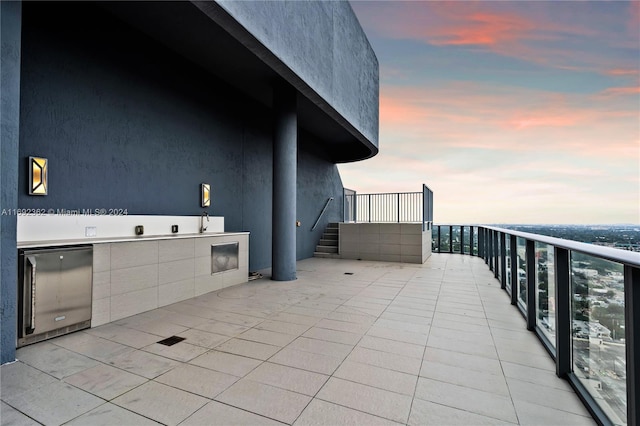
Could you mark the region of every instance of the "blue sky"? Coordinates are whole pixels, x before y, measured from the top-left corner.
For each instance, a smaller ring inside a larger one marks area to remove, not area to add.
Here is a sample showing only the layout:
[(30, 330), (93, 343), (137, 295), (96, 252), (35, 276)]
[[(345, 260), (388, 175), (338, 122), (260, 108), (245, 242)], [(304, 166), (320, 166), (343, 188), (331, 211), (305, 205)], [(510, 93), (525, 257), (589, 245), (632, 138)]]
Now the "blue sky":
[(378, 57), (380, 68), (380, 153), (371, 160), (339, 166), (344, 186), (362, 193), (374, 192), (419, 191), (423, 182), (434, 190), (436, 223), (640, 223), (640, 2), (532, 2), (526, 1), (442, 2), (354, 1), (353, 8)]

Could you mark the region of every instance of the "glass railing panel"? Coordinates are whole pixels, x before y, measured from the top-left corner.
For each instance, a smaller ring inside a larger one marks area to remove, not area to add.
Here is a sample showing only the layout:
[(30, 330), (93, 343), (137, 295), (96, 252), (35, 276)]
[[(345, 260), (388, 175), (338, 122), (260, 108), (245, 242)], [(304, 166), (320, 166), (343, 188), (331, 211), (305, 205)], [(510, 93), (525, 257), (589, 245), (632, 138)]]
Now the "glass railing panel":
[(474, 230), (473, 237), (473, 243), (472, 241), (473, 247), (473, 255), (477, 256), (478, 254), (478, 231), (479, 233), (478, 227), (473, 227), (473, 232)]
[(450, 250), (450, 240), (449, 242), (450, 227), (448, 226), (441, 226), (440, 229), (440, 235), (439, 248), (440, 248), (439, 252), (444, 253), (448, 253)]
[(438, 234), (440, 227), (439, 225), (434, 225), (432, 228), (432, 252), (436, 253), (439, 252), (439, 245)]
[(556, 308), (555, 304), (554, 247), (550, 245), (536, 242), (535, 245), (535, 261), (536, 315), (538, 328), (543, 332), (554, 348), (556, 344)]
[(518, 263), (517, 267), (518, 281), (518, 289), (517, 287), (518, 295), (518, 304), (523, 311), (526, 312), (527, 301), (527, 297), (526, 260), (526, 239), (517, 236), (516, 242), (517, 241), (516, 248)]
[(573, 370), (575, 374), (614, 424), (626, 424), (627, 399), (626, 394), (626, 352), (625, 341), (624, 288), (623, 265), (596, 257), (576, 252), (571, 252), (572, 332)]
[(470, 254), (472, 249), (470, 235), (470, 231), (471, 227), (467, 226), (464, 226), (463, 229), (463, 254)]
[(453, 226), (452, 229), (452, 251), (455, 253), (460, 253), (461, 249), (461, 226)]
[(506, 265), (505, 269), (506, 277), (506, 289), (510, 295), (511, 293), (511, 284), (512, 280), (511, 275), (512, 277), (511, 257), (510, 236), (506, 234), (505, 243), (505, 256), (506, 256), (505, 260)]

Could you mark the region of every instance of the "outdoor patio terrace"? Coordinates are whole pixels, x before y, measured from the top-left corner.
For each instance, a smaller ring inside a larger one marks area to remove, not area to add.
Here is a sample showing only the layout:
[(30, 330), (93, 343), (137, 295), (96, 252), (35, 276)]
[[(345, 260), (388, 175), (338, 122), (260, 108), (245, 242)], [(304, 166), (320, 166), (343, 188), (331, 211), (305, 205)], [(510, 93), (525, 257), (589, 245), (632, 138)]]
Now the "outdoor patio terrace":
[[(19, 349), (17, 362), (1, 366), (1, 424), (111, 424), (130, 425), (162, 423), (171, 425), (244, 424), (342, 424), (481, 425), (486, 424), (559, 425), (595, 423), (569, 384), (555, 375), (555, 364), (534, 333), (527, 330), (525, 320), (481, 257), (434, 253), (424, 265), (313, 258), (298, 262), (297, 281), (273, 282), (268, 277), (208, 294), (101, 326)], [(187, 339), (172, 346), (155, 343), (174, 334)]]

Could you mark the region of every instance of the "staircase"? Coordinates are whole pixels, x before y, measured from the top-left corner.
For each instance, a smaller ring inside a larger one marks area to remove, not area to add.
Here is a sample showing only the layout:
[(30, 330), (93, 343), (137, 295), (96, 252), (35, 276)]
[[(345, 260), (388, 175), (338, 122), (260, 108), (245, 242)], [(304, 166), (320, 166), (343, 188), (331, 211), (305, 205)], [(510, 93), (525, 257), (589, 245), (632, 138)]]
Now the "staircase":
[(339, 230), (338, 223), (329, 223), (322, 236), (318, 244), (314, 253), (314, 257), (331, 258), (340, 258), (339, 253), (338, 238)]

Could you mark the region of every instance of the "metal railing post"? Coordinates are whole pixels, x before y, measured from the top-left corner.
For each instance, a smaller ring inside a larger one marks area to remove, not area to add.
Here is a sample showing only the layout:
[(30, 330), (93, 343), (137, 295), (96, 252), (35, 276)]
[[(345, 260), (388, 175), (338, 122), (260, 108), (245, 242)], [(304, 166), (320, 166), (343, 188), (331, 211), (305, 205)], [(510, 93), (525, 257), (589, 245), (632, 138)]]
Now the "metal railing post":
[(500, 256), (500, 251), (498, 247), (498, 231), (493, 231), (493, 239), (492, 237), (493, 245), (493, 276), (497, 279), (500, 272), (498, 268), (498, 256)]
[(453, 253), (453, 227), (451, 224), (449, 227), (449, 253)]
[(627, 424), (632, 425), (638, 425), (640, 421), (640, 414), (638, 411), (640, 407), (640, 360), (638, 360), (640, 353), (640, 336), (637, 335), (640, 330), (640, 269), (625, 264), (624, 269), (625, 313), (625, 334), (626, 356), (627, 398)]
[(510, 235), (510, 249), (511, 271), (511, 304), (517, 307), (518, 295), (519, 269), (518, 261), (517, 248), (517, 237), (514, 235)]
[(441, 253), (441, 226), (439, 225), (438, 224), (437, 239), (438, 252)]
[(535, 260), (535, 241), (526, 239), (526, 269), (527, 291), (527, 302), (526, 300), (527, 312), (526, 317), (528, 330), (534, 330), (536, 321), (536, 299), (535, 295), (536, 283), (536, 273), (537, 275)]
[(462, 224), (460, 227), (460, 254), (464, 254), (464, 227)]
[(554, 271), (555, 281), (556, 319), (556, 373), (558, 377), (565, 378), (572, 370), (571, 365), (572, 361), (571, 356), (572, 332), (571, 309), (571, 297), (570, 266), (569, 251), (562, 248), (554, 247), (554, 261), (555, 267)]
[(506, 237), (504, 233), (500, 233), (501, 250), (500, 257), (502, 274), (501, 277), (501, 288), (504, 289), (506, 288), (506, 282), (507, 278), (506, 269)]

